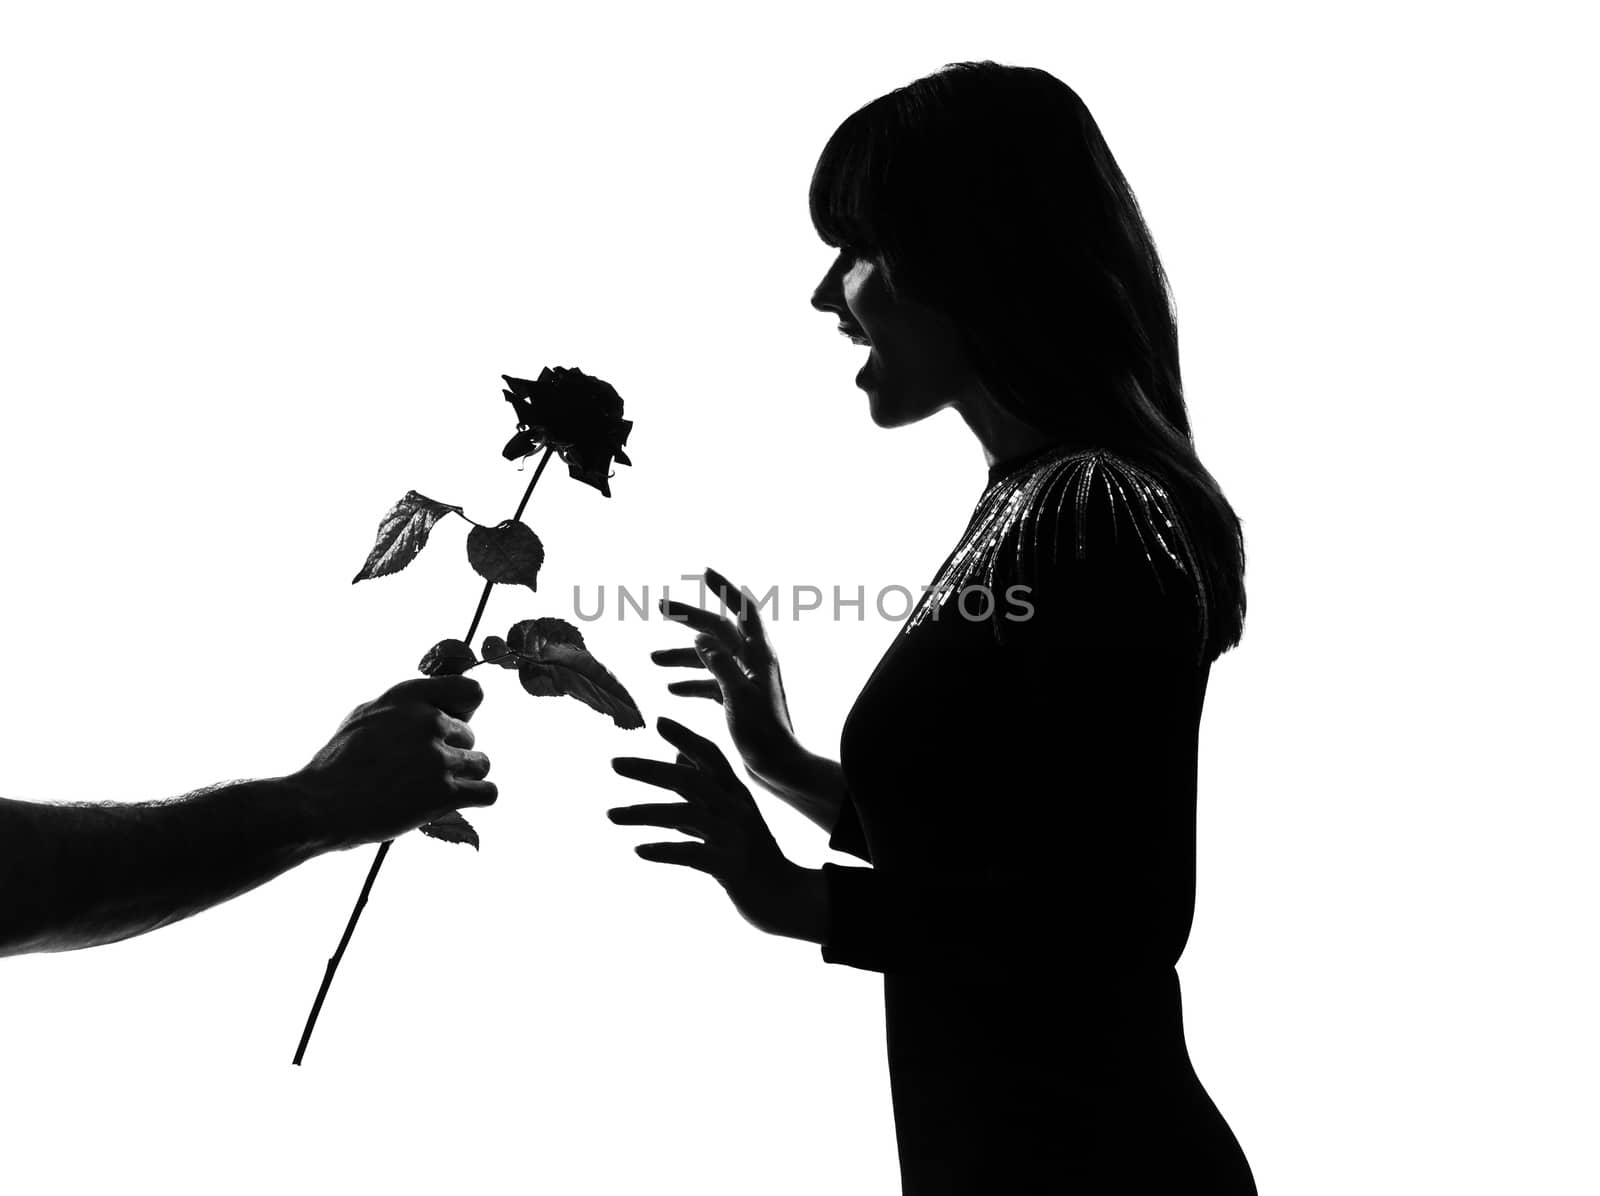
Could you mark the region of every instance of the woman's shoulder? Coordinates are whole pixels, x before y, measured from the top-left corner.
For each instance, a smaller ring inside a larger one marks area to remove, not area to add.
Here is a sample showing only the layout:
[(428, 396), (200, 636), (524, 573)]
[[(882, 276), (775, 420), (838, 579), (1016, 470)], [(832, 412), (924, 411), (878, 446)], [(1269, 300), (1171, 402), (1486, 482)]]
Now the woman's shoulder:
[(1000, 607), (1019, 585), (1026, 602), (1048, 615), (1053, 612), (1105, 620), (1114, 616), (1148, 625), (1153, 619), (1185, 632), (1204, 633), (1205, 607), (1202, 575), (1194, 546), (1173, 492), (1156, 471), (1119, 453), (1099, 448), (1051, 452), (993, 483), (985, 493), (963, 543), (969, 548), (955, 584), (988, 584)]
[(1128, 570), (1157, 582), (1172, 572), (1193, 577), (1197, 566), (1194, 549), (1172, 492), (1157, 473), (1105, 448), (1065, 452), (1042, 460), (1018, 477), (1007, 480), (1005, 496), (996, 495), (1016, 513), (1007, 529), (1010, 548), (1020, 563), (1042, 578), (1048, 565), (1086, 566), (1089, 573), (1104, 574)]

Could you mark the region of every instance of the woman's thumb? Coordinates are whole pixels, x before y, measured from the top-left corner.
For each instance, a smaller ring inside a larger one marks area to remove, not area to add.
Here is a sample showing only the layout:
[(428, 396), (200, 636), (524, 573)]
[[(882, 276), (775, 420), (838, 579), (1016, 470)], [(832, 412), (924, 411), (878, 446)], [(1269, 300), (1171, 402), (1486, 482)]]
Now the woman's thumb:
[(731, 683), (745, 680), (744, 675), (724, 646), (711, 635), (701, 634), (694, 639), (694, 648), (706, 667), (725, 689)]

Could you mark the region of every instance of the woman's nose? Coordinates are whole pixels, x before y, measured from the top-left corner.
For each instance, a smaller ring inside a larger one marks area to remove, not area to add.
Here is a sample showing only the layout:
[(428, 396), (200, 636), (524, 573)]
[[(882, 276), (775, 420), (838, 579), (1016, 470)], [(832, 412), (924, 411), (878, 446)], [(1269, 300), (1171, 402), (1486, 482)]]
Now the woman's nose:
[(836, 314), (843, 314), (843, 297), (838, 272), (835, 268), (830, 268), (814, 291), (810, 304), (820, 312), (832, 312)]

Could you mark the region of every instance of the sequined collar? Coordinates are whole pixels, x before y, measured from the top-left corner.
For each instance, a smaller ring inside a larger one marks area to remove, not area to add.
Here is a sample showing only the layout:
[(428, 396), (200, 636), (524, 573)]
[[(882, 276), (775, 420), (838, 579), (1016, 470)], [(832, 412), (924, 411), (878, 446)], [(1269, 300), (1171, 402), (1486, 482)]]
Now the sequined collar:
[(989, 467), (987, 487), (992, 487), (1008, 478), (1055, 458), (1092, 453), (1096, 450), (1067, 445), (1056, 444), (996, 462)]

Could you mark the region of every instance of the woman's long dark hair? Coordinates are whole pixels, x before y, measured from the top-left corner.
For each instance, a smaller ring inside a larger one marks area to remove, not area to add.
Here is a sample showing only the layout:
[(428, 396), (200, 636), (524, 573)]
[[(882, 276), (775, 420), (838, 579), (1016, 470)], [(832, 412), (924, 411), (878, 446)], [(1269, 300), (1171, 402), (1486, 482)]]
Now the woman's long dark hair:
[(961, 327), (982, 383), (1007, 411), (1040, 430), (1111, 451), (1147, 468), (1169, 485), (1199, 556), (1210, 614), (1205, 659), (1213, 660), (1240, 641), (1245, 611), (1244, 546), (1240, 520), (1195, 451), (1182, 389), (1177, 334), (1168, 280), (1134, 195), (1086, 105), (1070, 87), (1043, 70), (981, 62), (955, 63), (872, 101), (846, 118), (824, 147), (811, 183), (810, 210), (817, 232), (827, 244), (877, 252), (892, 291), (945, 312)]

